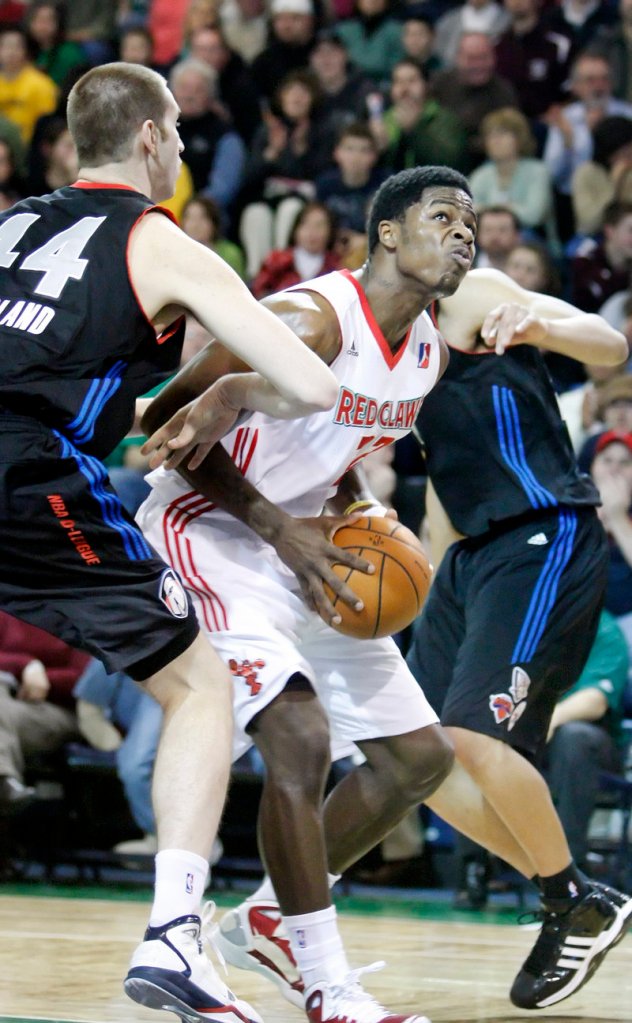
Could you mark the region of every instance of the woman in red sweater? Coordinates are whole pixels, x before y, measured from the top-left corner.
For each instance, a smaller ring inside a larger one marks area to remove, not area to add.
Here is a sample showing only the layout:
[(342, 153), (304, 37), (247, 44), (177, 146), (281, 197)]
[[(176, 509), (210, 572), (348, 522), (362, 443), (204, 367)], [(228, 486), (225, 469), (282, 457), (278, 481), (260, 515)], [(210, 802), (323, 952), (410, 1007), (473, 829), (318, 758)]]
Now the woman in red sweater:
[(299, 212), (292, 228), (288, 248), (281, 250), (273, 250), (266, 258), (252, 284), (252, 291), (257, 298), (262, 298), (290, 286), (338, 269), (338, 262), (333, 250), (336, 226), (333, 213), (321, 202), (309, 202)]

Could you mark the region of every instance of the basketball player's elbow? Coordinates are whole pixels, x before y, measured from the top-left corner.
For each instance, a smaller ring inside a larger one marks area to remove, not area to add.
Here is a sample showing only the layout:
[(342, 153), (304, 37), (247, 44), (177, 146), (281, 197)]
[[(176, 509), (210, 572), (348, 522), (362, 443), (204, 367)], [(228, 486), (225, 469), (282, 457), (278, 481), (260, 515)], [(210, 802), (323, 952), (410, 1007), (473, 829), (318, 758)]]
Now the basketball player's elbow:
[(306, 374), (302, 380), (297, 381), (294, 391), (294, 404), (305, 409), (297, 414), (304, 415), (330, 410), (336, 401), (338, 392), (338, 382), (334, 375), (324, 363), (317, 362), (313, 372)]

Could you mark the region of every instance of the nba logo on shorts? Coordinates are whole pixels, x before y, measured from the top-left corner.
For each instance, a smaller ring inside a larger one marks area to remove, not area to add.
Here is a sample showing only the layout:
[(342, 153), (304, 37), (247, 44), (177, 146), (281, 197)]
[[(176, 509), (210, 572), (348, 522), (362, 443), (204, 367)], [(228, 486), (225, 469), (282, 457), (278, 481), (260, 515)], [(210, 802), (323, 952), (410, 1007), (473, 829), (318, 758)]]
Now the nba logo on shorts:
[(186, 892), (190, 895), (193, 891), (193, 885), (194, 877), (192, 873), (187, 873), (186, 876), (186, 885), (185, 883)]
[(188, 614), (188, 600), (183, 587), (178, 577), (172, 569), (166, 569), (161, 576), (159, 590), (159, 595), (161, 600), (173, 616), (179, 618), (186, 618)]

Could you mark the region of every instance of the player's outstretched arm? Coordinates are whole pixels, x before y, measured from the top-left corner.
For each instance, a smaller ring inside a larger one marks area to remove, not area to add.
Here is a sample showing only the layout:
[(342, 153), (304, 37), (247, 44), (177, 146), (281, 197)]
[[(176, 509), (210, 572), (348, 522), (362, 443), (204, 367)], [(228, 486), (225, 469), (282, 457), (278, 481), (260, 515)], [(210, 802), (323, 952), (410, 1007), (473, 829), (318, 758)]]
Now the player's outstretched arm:
[(296, 416), (332, 407), (337, 393), (337, 384), (329, 368), (302, 344), (291, 329), (255, 300), (238, 276), (225, 262), (209, 249), (191, 240), (165, 216), (153, 214), (144, 217), (134, 231), (130, 241), (130, 275), (141, 305), (152, 322), (172, 320), (177, 309), (187, 309), (231, 351), (266, 379), (266, 393), (271, 397), (274, 389), (283, 401), (284, 414), (288, 416), (291, 408)]
[(505, 274), (496, 269), (470, 270), (453, 296), (441, 300), (439, 320), (441, 328), (447, 338), (465, 335), (472, 338), (480, 333), (484, 343), (498, 354), (517, 344), (529, 344), (574, 358), (587, 364), (604, 365), (618, 365), (627, 359), (629, 353), (625, 336), (614, 329), (599, 315), (585, 313), (573, 305), (551, 296), (525, 290)]

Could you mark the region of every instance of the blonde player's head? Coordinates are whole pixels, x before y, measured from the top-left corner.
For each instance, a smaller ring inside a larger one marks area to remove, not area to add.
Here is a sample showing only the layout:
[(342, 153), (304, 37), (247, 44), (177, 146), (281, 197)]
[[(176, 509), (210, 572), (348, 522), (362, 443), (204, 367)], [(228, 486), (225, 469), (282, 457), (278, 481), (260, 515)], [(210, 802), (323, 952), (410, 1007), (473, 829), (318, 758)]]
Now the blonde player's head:
[(145, 121), (152, 120), (158, 128), (162, 127), (167, 109), (169, 93), (164, 78), (149, 68), (121, 62), (115, 62), (91, 69), (79, 79), (70, 92), (67, 110), (68, 125), (76, 146), (80, 167), (97, 167), (105, 164), (122, 162), (130, 157), (136, 135)]

